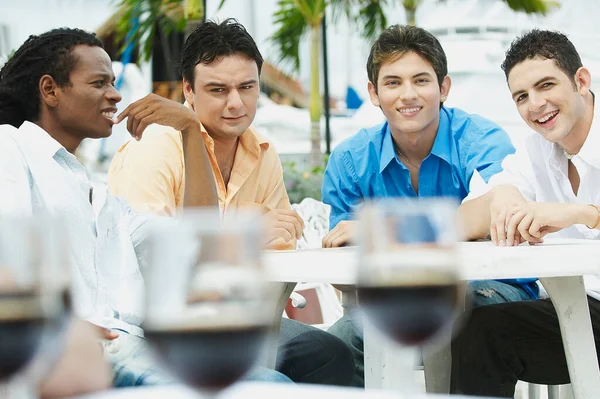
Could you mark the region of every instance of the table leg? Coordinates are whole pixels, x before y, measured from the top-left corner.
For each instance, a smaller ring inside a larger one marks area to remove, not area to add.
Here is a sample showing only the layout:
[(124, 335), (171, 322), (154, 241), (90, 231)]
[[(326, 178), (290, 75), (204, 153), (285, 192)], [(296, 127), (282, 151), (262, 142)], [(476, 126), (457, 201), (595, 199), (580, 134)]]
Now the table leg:
[(394, 343), (380, 334), (370, 323), (364, 322), (364, 356), (365, 388), (370, 389), (383, 389), (394, 390), (405, 394), (415, 392), (415, 374), (414, 370), (415, 358), (415, 352), (414, 348), (403, 347)]
[(271, 369), (275, 369), (278, 346), (278, 341), (282, 316), (288, 300), (296, 285), (296, 283), (274, 283), (275, 287), (274, 290), (278, 291), (278, 299), (271, 331), (272, 336), (267, 345), (264, 359), (259, 362), (263, 366)]
[(423, 349), (423, 354), (425, 381), (427, 393), (431, 393), (446, 394), (450, 392), (451, 353), (451, 348), (450, 343), (452, 334), (448, 332), (446, 337), (440, 340), (445, 344), (434, 344), (426, 345)]
[(555, 307), (560, 325), (571, 382), (575, 399), (587, 399), (598, 398), (600, 391), (600, 371), (595, 347), (589, 309), (582, 276), (574, 276), (572, 277), (562, 277), (540, 278), (541, 282), (548, 293)]

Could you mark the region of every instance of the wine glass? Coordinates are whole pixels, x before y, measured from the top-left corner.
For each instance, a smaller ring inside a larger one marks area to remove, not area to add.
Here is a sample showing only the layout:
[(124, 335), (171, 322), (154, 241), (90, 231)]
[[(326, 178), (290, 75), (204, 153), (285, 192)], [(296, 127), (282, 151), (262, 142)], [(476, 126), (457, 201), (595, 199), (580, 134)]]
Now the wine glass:
[[(387, 338), (405, 347), (418, 346), (430, 341), (443, 331), (449, 329), (462, 304), (459, 280), (457, 242), (459, 237), (456, 220), (457, 203), (448, 199), (382, 199), (363, 204), (359, 217), (359, 261), (357, 290), (359, 307), (366, 320)], [(405, 391), (415, 391), (414, 380), (405, 376), (414, 376), (414, 349), (404, 355), (412, 358), (396, 364), (411, 368), (397, 378), (406, 378)]]
[(0, 397), (17, 398), (35, 397), (35, 386), (58, 358), (68, 318), (68, 304), (64, 303), (68, 296), (69, 275), (66, 264), (60, 225), (60, 221), (44, 217), (33, 218), (0, 216)]
[(145, 273), (146, 289), (146, 312), (144, 324), (145, 335), (162, 363), (180, 380), (191, 387), (208, 395), (213, 395), (234, 383), (250, 370), (262, 353), (262, 349), (274, 321), (275, 297), (264, 276), (260, 264), (261, 225), (257, 214), (239, 213), (222, 221), (217, 210), (209, 209), (185, 210), (183, 216), (156, 229), (148, 240), (148, 269)]

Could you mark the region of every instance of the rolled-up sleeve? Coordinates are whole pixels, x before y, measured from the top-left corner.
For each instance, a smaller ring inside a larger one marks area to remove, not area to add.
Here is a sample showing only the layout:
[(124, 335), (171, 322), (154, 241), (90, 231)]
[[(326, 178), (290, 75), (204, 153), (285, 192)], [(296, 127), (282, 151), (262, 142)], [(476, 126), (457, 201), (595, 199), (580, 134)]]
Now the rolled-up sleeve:
[(353, 218), (358, 205), (363, 201), (354, 166), (348, 153), (342, 149), (338, 149), (334, 150), (329, 159), (325, 172), (322, 187), (322, 199), (324, 203), (331, 206), (329, 229), (333, 229), (341, 220), (349, 220)]
[(30, 186), (30, 175), (19, 147), (11, 135), (17, 130), (9, 125), (0, 125), (0, 214), (16, 216), (26, 216), (32, 214), (32, 202)]
[(141, 141), (137, 142), (132, 141), (125, 144), (117, 153), (111, 163), (108, 175), (108, 185), (112, 195), (124, 198), (128, 201), (132, 208), (139, 212), (150, 212), (163, 215), (174, 215), (177, 208), (180, 204), (183, 191), (184, 166), (181, 140), (179, 134), (166, 131), (158, 134), (145, 134)]
[(516, 153), (508, 155), (502, 162), (502, 171), (490, 177), (488, 183), (484, 185), (479, 185), (476, 189), (472, 189), (463, 202), (476, 198), (486, 193), (495, 186), (502, 185), (511, 185), (517, 188), (527, 201), (536, 201), (535, 190), (535, 178), (530, 158), (526, 150), (519, 149)]

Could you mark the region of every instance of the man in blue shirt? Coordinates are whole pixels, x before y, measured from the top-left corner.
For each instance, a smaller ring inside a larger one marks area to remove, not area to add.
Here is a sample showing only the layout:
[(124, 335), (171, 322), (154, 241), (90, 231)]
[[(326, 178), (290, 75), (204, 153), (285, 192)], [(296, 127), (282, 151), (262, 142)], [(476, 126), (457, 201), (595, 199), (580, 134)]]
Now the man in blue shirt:
[[(367, 65), (369, 94), (373, 104), (380, 107), (386, 118), (386, 123), (363, 130), (341, 143), (332, 153), (328, 163), (322, 188), (323, 202), (331, 206), (330, 231), (323, 239), (323, 248), (347, 245), (352, 239), (356, 225), (353, 216), (365, 198), (388, 197), (426, 197), (447, 196), (461, 201), (468, 195), (472, 180), (485, 181), (502, 170), (501, 163), (504, 158), (515, 151), (507, 134), (496, 124), (477, 115), (472, 115), (458, 109), (444, 107), (451, 85), (447, 72), (446, 56), (438, 40), (428, 32), (418, 27), (395, 25), (385, 30), (372, 46)], [(474, 306), (520, 300), (537, 299), (539, 291), (535, 281), (483, 281), (471, 283)], [(328, 330), (343, 339), (353, 350), (357, 367), (355, 385), (364, 385), (363, 368), (362, 329), (346, 316)]]

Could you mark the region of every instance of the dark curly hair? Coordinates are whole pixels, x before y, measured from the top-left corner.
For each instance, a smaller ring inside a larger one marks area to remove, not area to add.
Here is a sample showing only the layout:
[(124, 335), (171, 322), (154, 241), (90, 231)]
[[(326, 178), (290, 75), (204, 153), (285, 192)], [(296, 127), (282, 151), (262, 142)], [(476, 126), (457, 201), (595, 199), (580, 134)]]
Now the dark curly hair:
[(441, 86), (445, 77), (448, 73), (446, 55), (440, 43), (436, 37), (429, 32), (421, 28), (407, 25), (393, 25), (383, 31), (374, 43), (371, 48), (367, 63), (367, 70), (369, 81), (377, 88), (377, 83), (379, 72), (383, 63), (395, 60), (407, 52), (413, 51), (427, 60), (432, 66), (437, 77), (439, 86)]
[(513, 41), (506, 53), (505, 59), (501, 65), (507, 80), (510, 72), (516, 65), (526, 60), (537, 58), (548, 59), (554, 60), (558, 68), (562, 70), (570, 79), (575, 86), (575, 75), (577, 71), (582, 65), (580, 57), (572, 42), (563, 33), (545, 30), (533, 29)]
[(220, 23), (209, 20), (201, 24), (192, 32), (183, 45), (180, 65), (179, 65), (182, 76), (193, 85), (194, 81), (194, 68), (200, 63), (207, 65), (213, 62), (218, 58), (224, 56), (230, 56), (240, 52), (256, 62), (259, 75), (263, 64), (263, 58), (254, 40), (242, 24), (235, 19), (229, 18)]
[(61, 88), (70, 85), (70, 75), (78, 60), (72, 53), (74, 46), (83, 45), (103, 47), (102, 42), (91, 33), (78, 29), (61, 28), (49, 31), (40, 35), (31, 35), (6, 63), (0, 71), (0, 124), (9, 124), (18, 128), (25, 121), (37, 121), (40, 116), (40, 95), (38, 85), (42, 76), (50, 75)]

